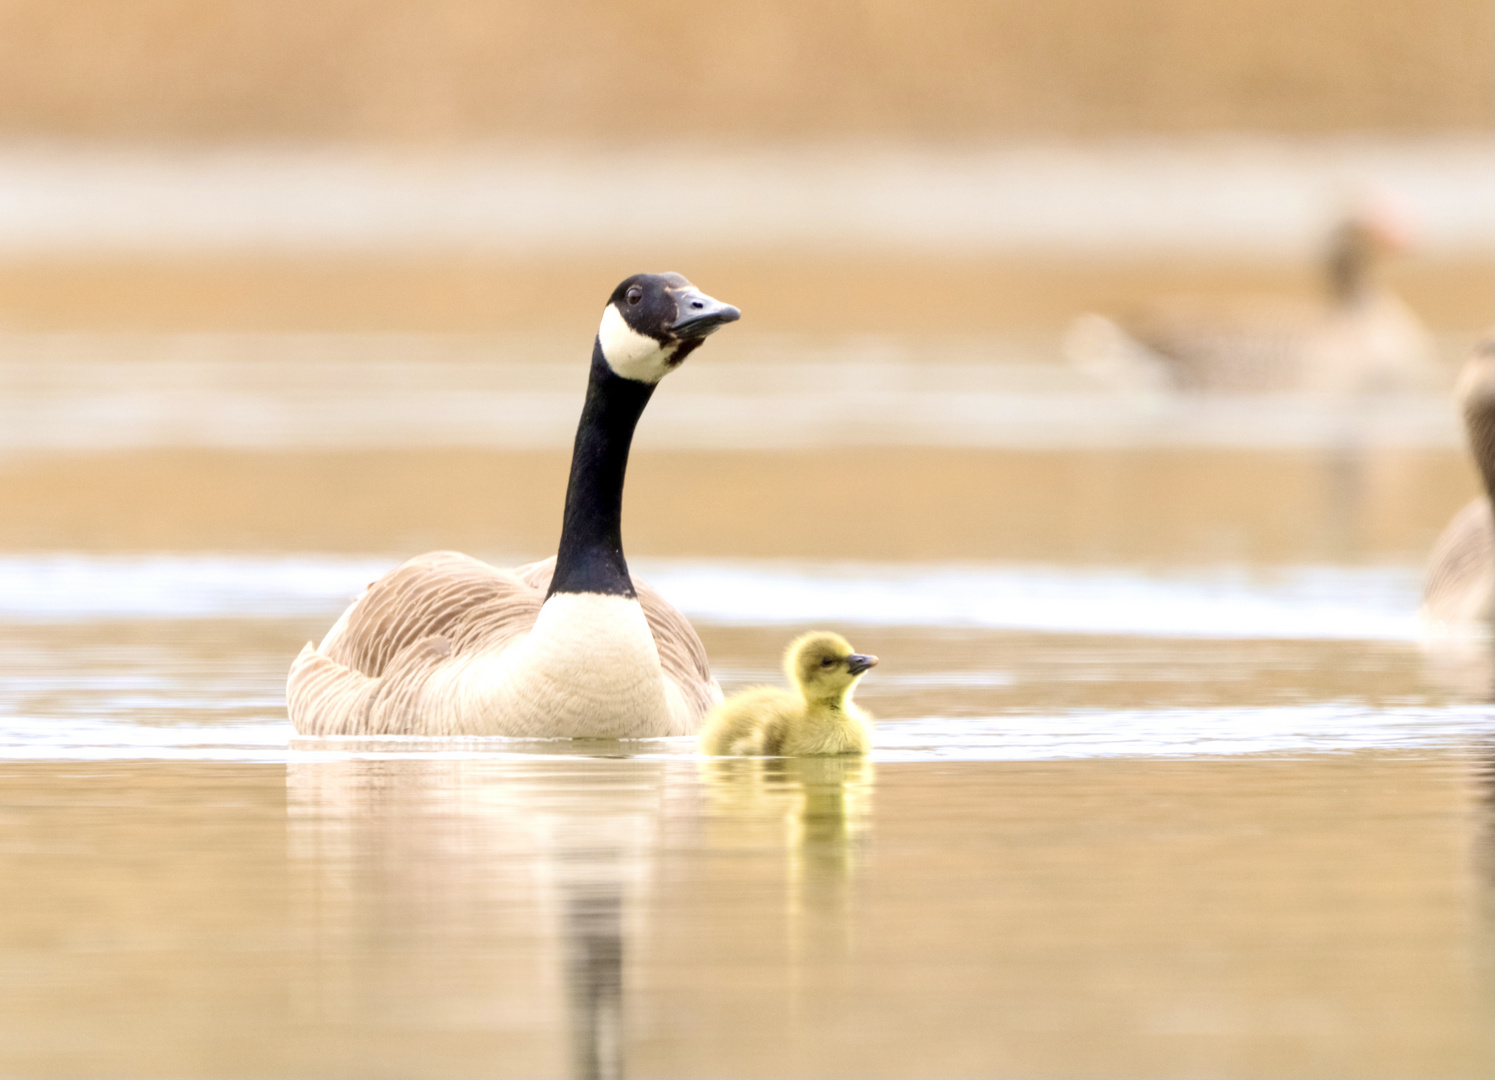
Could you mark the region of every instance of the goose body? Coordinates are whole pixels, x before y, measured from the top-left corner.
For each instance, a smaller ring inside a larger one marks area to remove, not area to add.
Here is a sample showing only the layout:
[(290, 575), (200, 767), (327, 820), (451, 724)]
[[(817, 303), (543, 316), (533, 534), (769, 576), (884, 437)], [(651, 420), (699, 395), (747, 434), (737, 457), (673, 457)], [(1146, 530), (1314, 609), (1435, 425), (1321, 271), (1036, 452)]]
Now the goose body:
[(1379, 258), (1404, 246), (1401, 227), (1382, 209), (1349, 217), (1334, 233), (1326, 262), (1327, 302), (1314, 303), (1286, 297), (1240, 297), (1222, 300), (1182, 297), (1157, 302), (1130, 319), (1119, 321), (1092, 314), (1075, 320), (1064, 344), (1069, 358), (1101, 380), (1125, 388), (1170, 389), (1185, 391), (1347, 393), (1426, 386), (1436, 375), (1436, 351), (1430, 334), (1406, 304), (1377, 281), (1375, 271)]
[(718, 327), (739, 317), (737, 310), (703, 295), (679, 275), (637, 275), (621, 283), (606, 307), (594, 348), (587, 396), (577, 434), (558, 556), (506, 571), (455, 552), (435, 552), (411, 559), (368, 587), (316, 646), (308, 644), (292, 664), (287, 686), (288, 712), (298, 732), (309, 735), (500, 735), (550, 737), (637, 737), (691, 734), (720, 695), (699, 638), (683, 614), (627, 571), (620, 536), (622, 487), (634, 428), (657, 383)]
[(1463, 414), (1471, 449), (1486, 491), (1469, 502), (1453, 518), (1434, 544), (1424, 585), (1422, 615), (1425, 623), (1434, 628), (1453, 629), (1490, 622), (1495, 601), (1495, 517), (1492, 513), (1492, 495), (1495, 491), (1495, 340), (1486, 341), (1462, 371), (1456, 392)]
[(700, 741), (702, 752), (713, 755), (811, 756), (867, 753), (870, 749), (870, 716), (849, 700), (855, 686), (865, 672), (878, 663), (877, 657), (855, 653), (846, 639), (829, 632), (813, 632), (797, 639), (787, 648), (783, 665), (794, 690), (756, 686), (733, 696), (711, 710)]

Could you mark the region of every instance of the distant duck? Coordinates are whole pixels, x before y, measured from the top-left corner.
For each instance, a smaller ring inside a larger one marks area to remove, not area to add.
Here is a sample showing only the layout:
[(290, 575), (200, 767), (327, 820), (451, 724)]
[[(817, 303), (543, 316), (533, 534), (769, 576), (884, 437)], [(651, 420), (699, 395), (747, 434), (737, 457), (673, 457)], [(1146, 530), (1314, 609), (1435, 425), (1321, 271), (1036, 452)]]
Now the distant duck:
[(1117, 321), (1093, 313), (1074, 320), (1063, 346), (1070, 360), (1100, 380), (1122, 389), (1199, 391), (1352, 393), (1428, 386), (1437, 378), (1437, 354), (1432, 338), (1415, 314), (1379, 281), (1378, 266), (1384, 258), (1409, 247), (1409, 230), (1392, 207), (1375, 203), (1350, 214), (1332, 233), (1325, 263), (1326, 301), (1315, 303), (1282, 296), (1245, 296), (1224, 300), (1183, 297), (1157, 302), (1133, 318)]
[(1484, 341), (1462, 371), (1456, 391), (1473, 455), (1486, 493), (1476, 497), (1454, 516), (1434, 545), (1424, 586), (1422, 617), (1432, 628), (1456, 628), (1490, 621), (1495, 597), (1495, 518), (1492, 514), (1492, 500), (1495, 496), (1495, 338)]
[(714, 330), (741, 317), (737, 309), (706, 296), (679, 274), (639, 274), (622, 281), (606, 304), (592, 352), (590, 378), (574, 448), (557, 557), (506, 571), (454, 552), (437, 552), (413, 558), (374, 583), (346, 610), (317, 648), (307, 645), (291, 666), (287, 688), (288, 713), (298, 732), (309, 735), (471, 735), (634, 737), (692, 734), (721, 695), (696, 632), (680, 612), (628, 572), (621, 543), (620, 518), (626, 466), (635, 427), (658, 382), (682, 363)]
[(780, 756), (866, 754), (870, 747), (870, 716), (851, 702), (852, 691), (862, 676), (879, 662), (876, 656), (858, 654), (841, 635), (824, 631), (805, 634), (791, 643), (784, 656), (784, 670), (795, 690), (767, 687), (750, 688), (717, 705), (708, 716), (700, 742), (703, 753), (714, 755), (759, 755)]

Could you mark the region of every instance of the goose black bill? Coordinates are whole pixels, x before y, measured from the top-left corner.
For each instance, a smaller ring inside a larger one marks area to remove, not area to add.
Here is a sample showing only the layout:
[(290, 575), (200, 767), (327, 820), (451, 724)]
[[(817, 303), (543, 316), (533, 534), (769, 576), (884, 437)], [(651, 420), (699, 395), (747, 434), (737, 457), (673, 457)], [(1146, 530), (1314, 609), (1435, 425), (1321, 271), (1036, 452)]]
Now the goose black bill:
[(845, 658), (849, 672), (854, 675), (860, 675), (878, 664), (878, 657), (874, 655), (852, 654)]
[(677, 294), (677, 318), (670, 330), (679, 339), (697, 339), (705, 337), (721, 326), (738, 320), (741, 316), (740, 310), (732, 305), (726, 304), (694, 289), (688, 289)]

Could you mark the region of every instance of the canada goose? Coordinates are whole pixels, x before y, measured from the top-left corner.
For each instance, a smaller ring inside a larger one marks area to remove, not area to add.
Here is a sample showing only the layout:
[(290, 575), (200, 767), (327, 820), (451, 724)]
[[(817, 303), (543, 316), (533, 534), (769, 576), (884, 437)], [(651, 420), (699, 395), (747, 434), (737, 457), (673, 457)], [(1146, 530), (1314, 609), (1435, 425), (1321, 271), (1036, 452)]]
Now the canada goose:
[(1452, 627), (1490, 620), (1495, 592), (1495, 520), (1492, 516), (1492, 500), (1495, 496), (1495, 338), (1484, 341), (1462, 371), (1455, 394), (1462, 410), (1471, 449), (1486, 492), (1472, 500), (1452, 518), (1434, 545), (1424, 586), (1422, 616), (1432, 626)]
[(621, 505), (628, 455), (636, 424), (658, 383), (718, 328), (741, 317), (738, 309), (708, 297), (678, 274), (638, 274), (623, 281), (607, 301), (593, 347), (589, 383), (574, 446), (558, 553), (554, 558), (504, 571), (452, 551), (414, 557), (371, 585), (338, 619), (319, 646), (306, 645), (291, 667), (286, 694), (291, 720), (301, 734), (514, 735), (580, 737), (643, 737), (694, 733), (704, 713), (722, 698), (699, 638), (683, 615), (628, 572), (620, 536)]
[(1180, 297), (1155, 303), (1131, 319), (1116, 321), (1093, 313), (1074, 320), (1064, 340), (1065, 353), (1081, 368), (1118, 388), (1151, 390), (1344, 393), (1425, 386), (1437, 377), (1436, 351), (1429, 333), (1405, 304), (1378, 281), (1378, 267), (1384, 257), (1406, 249), (1409, 231), (1390, 206), (1369, 204), (1344, 219), (1331, 235), (1324, 266), (1326, 300), (1314, 304), (1289, 297), (1244, 296), (1226, 300)]
[(806, 634), (791, 642), (784, 656), (784, 670), (795, 691), (771, 687), (753, 687), (716, 706), (708, 716), (701, 740), (702, 752), (714, 755), (803, 755), (866, 754), (870, 747), (869, 716), (850, 701), (852, 691), (864, 673), (879, 662), (876, 656), (857, 654), (842, 636), (824, 631)]

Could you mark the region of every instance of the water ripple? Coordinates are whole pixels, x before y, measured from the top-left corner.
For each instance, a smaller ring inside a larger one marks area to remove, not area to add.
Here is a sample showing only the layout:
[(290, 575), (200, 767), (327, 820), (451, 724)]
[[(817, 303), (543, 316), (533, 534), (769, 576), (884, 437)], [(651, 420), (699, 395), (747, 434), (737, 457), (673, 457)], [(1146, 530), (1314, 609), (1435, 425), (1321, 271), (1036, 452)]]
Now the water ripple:
[[(1316, 705), (1258, 708), (1083, 710), (962, 718), (928, 717), (879, 723), (875, 734), (874, 760), (884, 763), (1055, 760), (1112, 757), (1177, 757), (1331, 753), (1378, 749), (1412, 749), (1481, 742), (1495, 745), (1495, 706), (1479, 705), (1377, 709), (1353, 704), (1324, 703)], [(0, 718), (0, 760), (30, 761), (142, 759), (273, 763), (363, 759), (557, 759), (682, 757), (696, 754), (694, 738), (603, 740), (409, 737), (299, 738), (282, 713), (254, 722), (143, 724), (122, 719), (10, 717)]]

